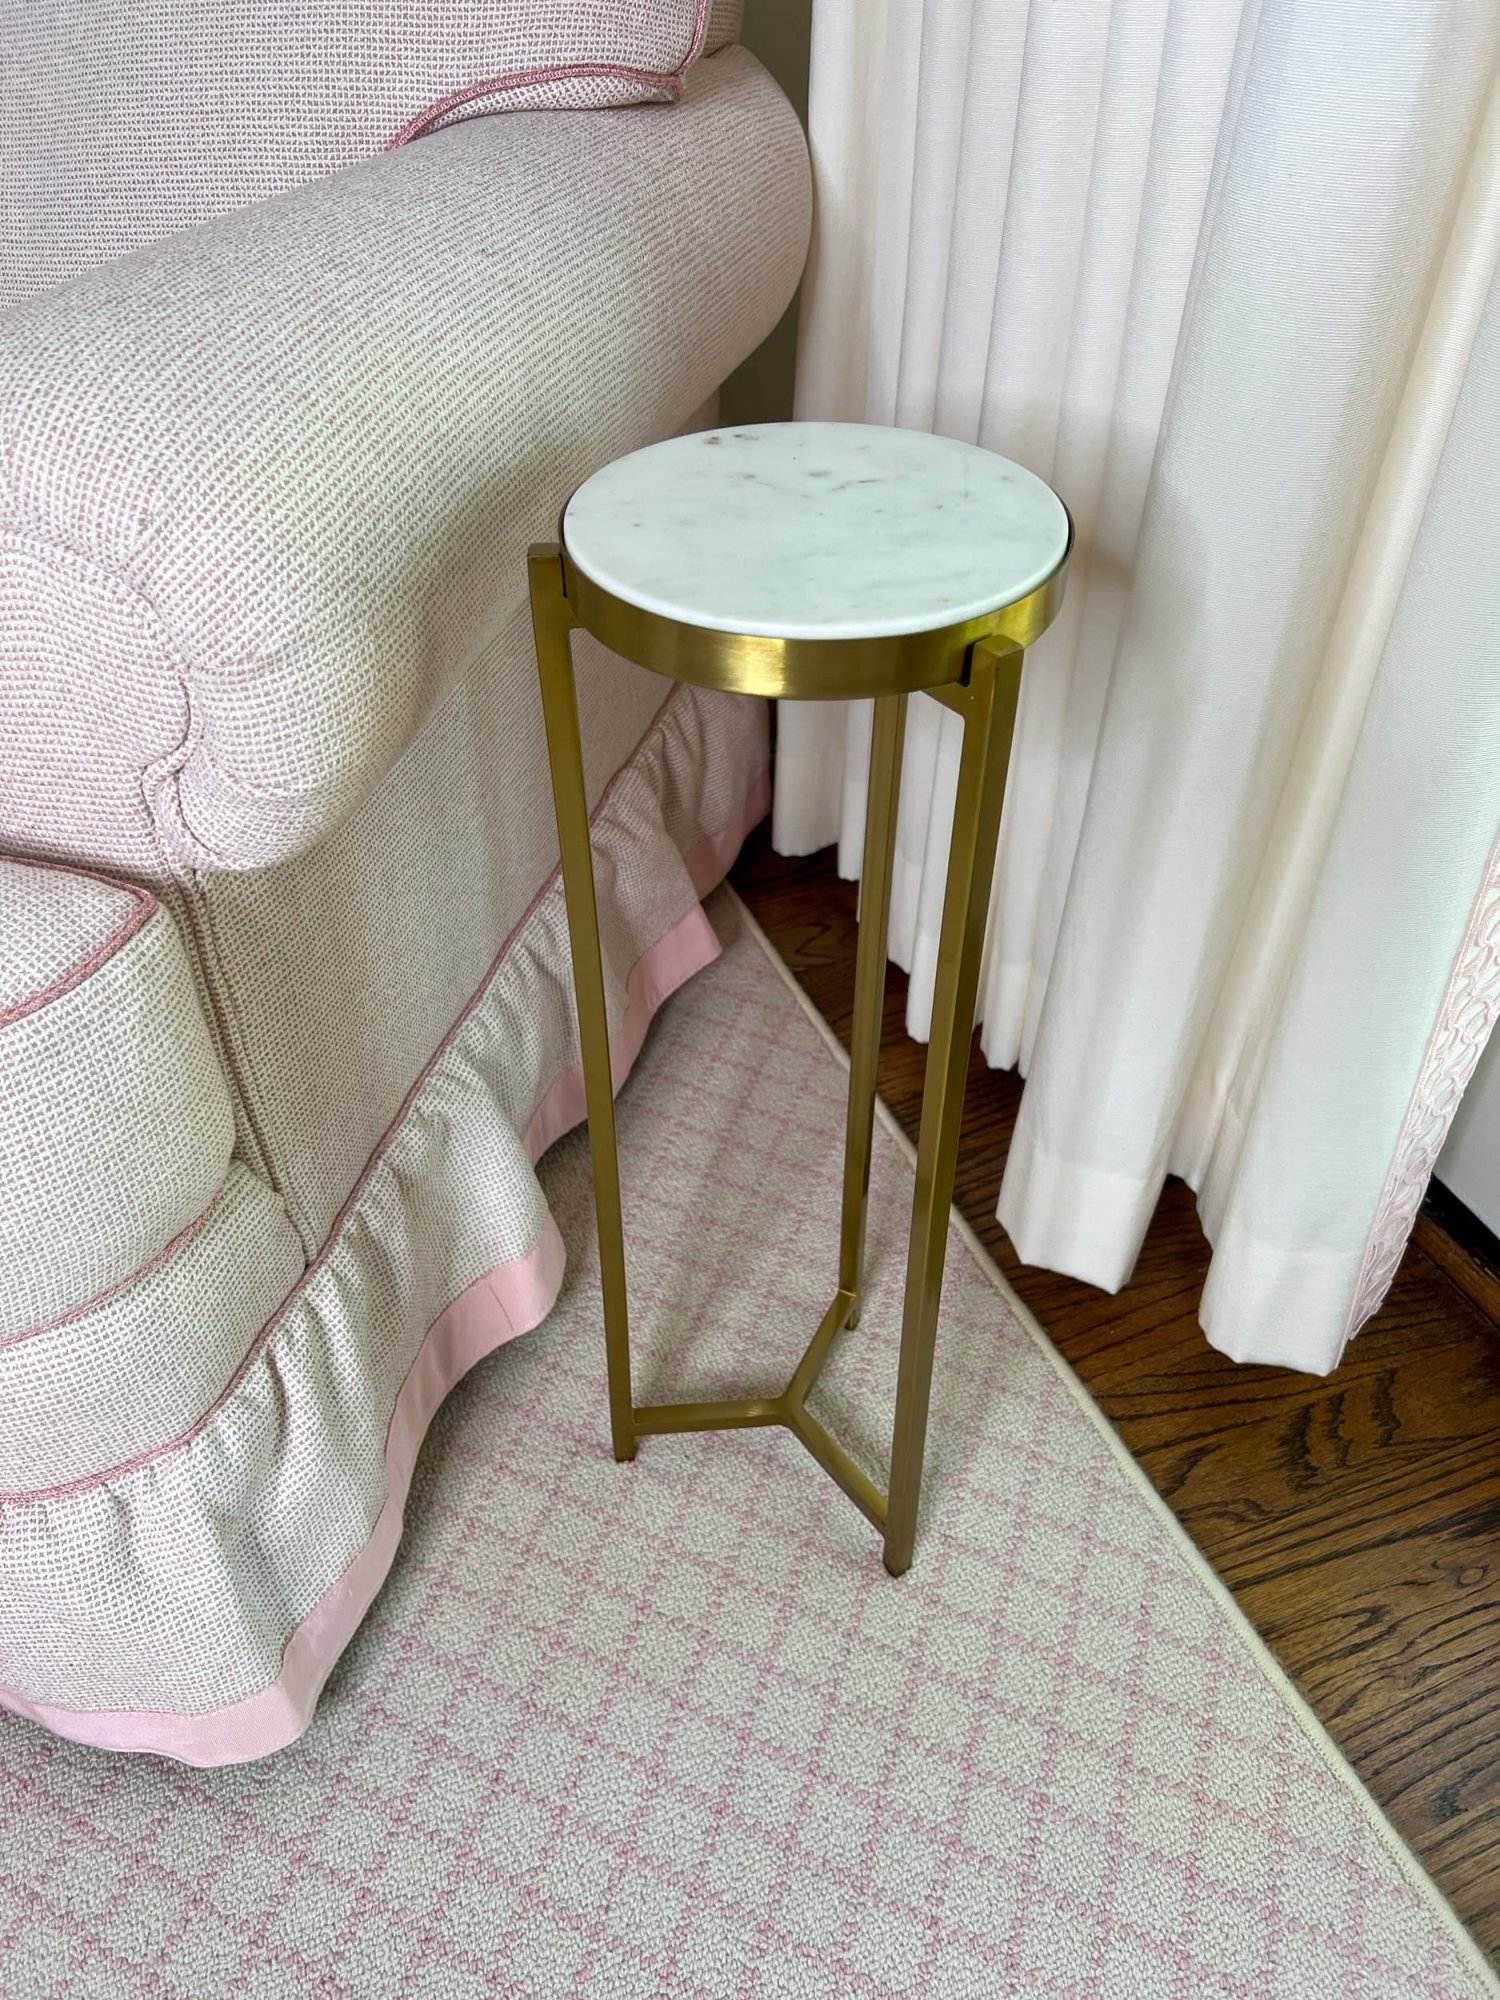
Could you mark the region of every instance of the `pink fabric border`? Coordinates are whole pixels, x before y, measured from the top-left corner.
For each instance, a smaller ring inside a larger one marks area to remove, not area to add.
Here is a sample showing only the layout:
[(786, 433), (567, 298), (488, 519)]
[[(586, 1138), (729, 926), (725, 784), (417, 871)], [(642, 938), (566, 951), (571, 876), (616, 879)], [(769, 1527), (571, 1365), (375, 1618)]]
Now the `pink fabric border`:
[[(290, 1636), (276, 1681), (251, 1696), (208, 1713), (69, 1710), (37, 1702), (0, 1688), (0, 1705), (64, 1738), (102, 1749), (160, 1754), (204, 1769), (261, 1758), (294, 1742), (307, 1727), (327, 1677), (368, 1610), (395, 1557), (417, 1453), (432, 1418), (450, 1390), (479, 1360), (544, 1319), (555, 1301), (566, 1265), (563, 1241), (550, 1214), (533, 1246), (522, 1257), (489, 1271), (459, 1294), (432, 1323), (398, 1393), (387, 1432), (385, 1500), (369, 1540)], [(610, 1045), (617, 1089), (632, 1067), (658, 1008), (684, 982), (719, 956), (719, 942), (701, 906), (694, 906), (640, 957), (627, 979), (625, 1015)], [(700, 841), (682, 857), (700, 897), (722, 878), (746, 836), (769, 808), (770, 774), (762, 771), (730, 824)], [(529, 1120), (523, 1143), (531, 1160), (585, 1116), (582, 1068), (574, 1064), (547, 1088)]]
[(701, 52), (706, 36), (710, 12), (710, 0), (697, 0), (690, 45), (678, 65), (671, 71), (656, 71), (610, 62), (584, 62), (513, 70), (475, 83), (440, 98), (409, 119), (384, 148), (389, 153), (424, 135), (450, 112), (480, 98), (531, 86), (575, 79), (608, 77), (663, 91), (673, 103), (682, 95), (685, 73)]

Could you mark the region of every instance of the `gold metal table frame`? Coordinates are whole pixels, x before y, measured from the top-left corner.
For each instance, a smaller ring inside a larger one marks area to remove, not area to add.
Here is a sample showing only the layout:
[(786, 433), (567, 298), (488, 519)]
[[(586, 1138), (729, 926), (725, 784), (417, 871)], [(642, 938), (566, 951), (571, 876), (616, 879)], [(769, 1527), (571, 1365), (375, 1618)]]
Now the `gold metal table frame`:
[[(965, 1081), (1002, 802), (1026, 648), (1051, 624), (1062, 598), (1069, 547), (1043, 584), (1009, 605), (945, 629), (873, 638), (776, 638), (718, 631), (646, 611), (604, 589), (580, 570), (560, 543), (535, 544), (529, 555), (530, 596), (570, 935), (598, 1228), (612, 1446), (617, 1461), (633, 1460), (641, 1436), (781, 1424), (792, 1433), (884, 1536), (884, 1567), (899, 1577), (913, 1558), (940, 1299)], [(855, 982), (837, 1290), (780, 1396), (642, 1406), (633, 1402), (624, 1246), (608, 1026), (570, 633), (582, 627), (612, 651), (666, 677), (717, 690), (796, 699), (875, 698)], [(807, 1407), (807, 1399), (838, 1333), (858, 1324), (886, 964), (890, 895), (907, 695), (923, 690), (962, 718), (964, 727), (940, 934), (908, 1253), (888, 1494), (882, 1492)]]

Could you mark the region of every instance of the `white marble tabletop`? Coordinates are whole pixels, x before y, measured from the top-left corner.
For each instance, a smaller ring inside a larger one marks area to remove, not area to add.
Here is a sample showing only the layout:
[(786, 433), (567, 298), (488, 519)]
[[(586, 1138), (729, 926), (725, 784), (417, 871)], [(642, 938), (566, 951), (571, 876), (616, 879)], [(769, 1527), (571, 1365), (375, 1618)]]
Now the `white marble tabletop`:
[(1064, 558), (1069, 529), (1063, 504), (1042, 480), (996, 453), (928, 433), (869, 425), (804, 422), (715, 429), (656, 443), (607, 465), (578, 488), (564, 512), (563, 533), (569, 556), (583, 573), (626, 602), (709, 629), (782, 637), (872, 637), (939, 629), (1012, 603), (1039, 586)]

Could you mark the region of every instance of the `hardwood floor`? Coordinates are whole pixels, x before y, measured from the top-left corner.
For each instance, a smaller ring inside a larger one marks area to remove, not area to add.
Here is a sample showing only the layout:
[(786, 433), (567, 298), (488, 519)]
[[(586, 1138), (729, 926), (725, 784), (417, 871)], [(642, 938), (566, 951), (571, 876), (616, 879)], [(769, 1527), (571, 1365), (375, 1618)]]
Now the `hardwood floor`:
[[(1131, 1283), (1117, 1296), (1018, 1262), (992, 1211), (1020, 1094), (1019, 1078), (984, 1067), (975, 1042), (956, 1192), (963, 1213), (1092, 1393), (1408, 1842), (1491, 1955), (1500, 1958), (1500, 1328), (1420, 1244), (1410, 1246), (1388, 1300), (1329, 1380), (1228, 1363), (1205, 1344), (1195, 1313), (1209, 1254), (1186, 1186), (1168, 1184)], [(855, 940), (855, 889), (837, 880), (830, 852), (802, 861), (774, 857), (762, 826), (730, 878), (809, 995), (847, 1045)], [(905, 980), (893, 967), (888, 983), (881, 1091), (913, 1137), (921, 1091), (923, 1050), (903, 1033)]]

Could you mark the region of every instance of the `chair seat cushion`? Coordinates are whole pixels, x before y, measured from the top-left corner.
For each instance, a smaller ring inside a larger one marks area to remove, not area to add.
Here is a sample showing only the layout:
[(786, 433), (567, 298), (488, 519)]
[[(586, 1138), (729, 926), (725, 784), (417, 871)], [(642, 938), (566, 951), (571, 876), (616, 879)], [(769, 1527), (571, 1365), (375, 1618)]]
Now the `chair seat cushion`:
[(0, 1272), (0, 1350), (126, 1286), (205, 1213), (225, 1182), (234, 1130), (230, 1096), (186, 956), (169, 914), (147, 891), (88, 872), (0, 856)]

